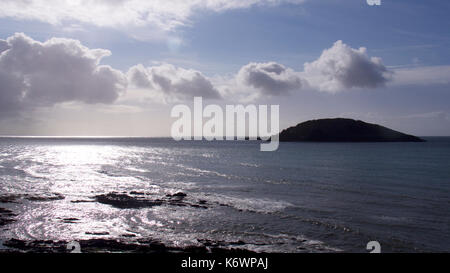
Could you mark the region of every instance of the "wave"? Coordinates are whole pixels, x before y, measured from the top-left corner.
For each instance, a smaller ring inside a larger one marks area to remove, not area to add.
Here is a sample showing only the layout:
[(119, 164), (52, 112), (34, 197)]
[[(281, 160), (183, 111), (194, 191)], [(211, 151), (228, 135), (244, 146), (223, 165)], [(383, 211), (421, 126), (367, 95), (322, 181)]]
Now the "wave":
[(241, 166), (249, 167), (253, 167), (257, 168), (261, 166), (260, 164), (246, 163), (240, 163)]
[(293, 206), (290, 202), (272, 200), (268, 199), (258, 198), (254, 198), (234, 197), (221, 194), (210, 194), (203, 194), (201, 198), (214, 203), (218, 204), (222, 206), (227, 206), (242, 211), (254, 212), (259, 213), (264, 213), (266, 214), (283, 211), (286, 207)]

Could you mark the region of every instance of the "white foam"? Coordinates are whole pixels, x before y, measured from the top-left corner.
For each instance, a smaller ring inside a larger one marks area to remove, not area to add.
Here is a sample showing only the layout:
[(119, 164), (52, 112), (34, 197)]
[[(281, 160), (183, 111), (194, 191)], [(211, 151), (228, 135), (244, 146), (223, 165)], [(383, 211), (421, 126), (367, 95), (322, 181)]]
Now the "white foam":
[(246, 163), (240, 163), (240, 165), (247, 167), (255, 167), (256, 168), (262, 166), (258, 164)]
[(252, 198), (234, 197), (218, 194), (211, 194), (203, 196), (205, 199), (209, 199), (214, 202), (226, 205), (235, 208), (239, 210), (243, 210), (252, 212), (267, 213), (272, 213), (284, 210), (286, 207), (293, 206), (292, 204), (284, 201), (280, 201), (268, 199), (256, 198)]

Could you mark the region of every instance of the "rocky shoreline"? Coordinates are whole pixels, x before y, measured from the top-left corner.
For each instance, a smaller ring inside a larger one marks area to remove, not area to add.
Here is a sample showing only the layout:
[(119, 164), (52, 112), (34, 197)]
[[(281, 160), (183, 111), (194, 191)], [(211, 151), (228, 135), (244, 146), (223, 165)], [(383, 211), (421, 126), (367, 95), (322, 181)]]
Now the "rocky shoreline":
[[(187, 206), (195, 208), (207, 209), (208, 208), (206, 200), (189, 201), (184, 200), (187, 194), (182, 192), (178, 192), (173, 194), (167, 194), (164, 196), (156, 196), (150, 193), (142, 192), (133, 191), (129, 192), (113, 192), (92, 196), (85, 200), (71, 200), (70, 203), (88, 203), (88, 202), (105, 204), (120, 209), (132, 209), (149, 208), (155, 206), (160, 206), (164, 205), (171, 206), (178, 206), (183, 207)], [(30, 194), (20, 194), (0, 195), (0, 204), (16, 203), (20, 203), (25, 200), (33, 202), (45, 202), (62, 200), (66, 197), (59, 193), (49, 193), (40, 195)], [(0, 226), (2, 226), (15, 221), (14, 217), (17, 215), (7, 208), (0, 207)], [(80, 219), (73, 218), (66, 218), (62, 220), (67, 223), (74, 223)]]
[[(199, 254), (209, 253), (222, 254), (238, 254), (255, 253), (251, 251), (235, 247), (246, 243), (241, 241), (235, 242), (212, 241), (205, 239), (199, 239), (197, 245), (181, 247), (168, 246), (156, 240), (146, 239), (142, 239), (131, 241), (108, 239), (95, 239), (80, 240), (76, 241), (80, 246), (80, 251), (84, 253), (109, 253), (113, 252), (128, 253), (176, 253)], [(74, 249), (68, 245), (72, 242), (66, 241), (36, 240), (32, 241), (14, 239), (10, 239), (2, 243), (7, 249), (0, 250), (0, 252), (26, 252), (37, 253), (71, 253)]]
[[(135, 239), (136, 235), (132, 234), (122, 234), (119, 239), (111, 238), (98, 238), (98, 236), (108, 236), (109, 232), (94, 232), (88, 231), (84, 234), (93, 236), (96, 238), (77, 240), (82, 252), (91, 252), (95, 253), (100, 252), (151, 253), (158, 253), (162, 252), (173, 253), (252, 253), (252, 251), (240, 248), (246, 242), (239, 241), (235, 242), (215, 241), (207, 239), (198, 239), (196, 244), (181, 247), (177, 246), (170, 246), (156, 240), (143, 238)], [(129, 192), (113, 192), (102, 194), (94, 195), (84, 200), (71, 200), (70, 203), (78, 203), (91, 202), (109, 205), (115, 208), (124, 209), (133, 209), (150, 208), (156, 206), (162, 206), (189, 207), (201, 209), (208, 209), (210, 205), (206, 200), (187, 199), (187, 194), (183, 192), (177, 192), (172, 194), (160, 195), (144, 192), (131, 191)], [(0, 248), (0, 252), (27, 252), (50, 253), (67, 253), (73, 250), (67, 246), (71, 241), (59, 240), (61, 241), (44, 240), (23, 240), (12, 238), (2, 242), (3, 248)], [(15, 222), (18, 215), (13, 212), (10, 208), (4, 208), (1, 205), (21, 203), (25, 201), (36, 202), (48, 202), (66, 199), (64, 195), (57, 193), (47, 193), (38, 195), (22, 194), (0, 195), (0, 224), (0, 228), (7, 228), (8, 224)], [(62, 222), (68, 224), (75, 224), (82, 219), (70, 217), (65, 218), (60, 218)]]

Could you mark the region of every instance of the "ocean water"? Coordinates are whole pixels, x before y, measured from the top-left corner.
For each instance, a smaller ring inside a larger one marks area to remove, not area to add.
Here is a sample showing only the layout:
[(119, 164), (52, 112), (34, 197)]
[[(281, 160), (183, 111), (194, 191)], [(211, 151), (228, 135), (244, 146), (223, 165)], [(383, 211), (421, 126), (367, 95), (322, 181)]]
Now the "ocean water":
[[(3, 219), (11, 219), (0, 225), (0, 242), (6, 242), (12, 238), (24, 241), (46, 240), (67, 241), (97, 238), (129, 241), (150, 238), (170, 246), (185, 247), (200, 245), (209, 242), (225, 248), (239, 248), (262, 252), (367, 252), (366, 243), (375, 240), (380, 242), (382, 252), (450, 252), (450, 138), (428, 138), (426, 143), (281, 143), (277, 152), (260, 152), (258, 141), (176, 141), (160, 138), (0, 138), (0, 207), (11, 212)], [(107, 197), (110, 193), (135, 198), (120, 204), (105, 201), (98, 196)]]

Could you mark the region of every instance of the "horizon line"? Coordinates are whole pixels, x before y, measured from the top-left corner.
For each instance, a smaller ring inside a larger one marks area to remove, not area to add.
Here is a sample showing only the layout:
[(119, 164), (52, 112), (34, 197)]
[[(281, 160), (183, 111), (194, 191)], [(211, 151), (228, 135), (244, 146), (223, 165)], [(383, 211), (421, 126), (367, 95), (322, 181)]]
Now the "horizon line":
[[(109, 135), (111, 136), (104, 135), (100, 136), (94, 135), (72, 135), (68, 136), (64, 135), (0, 135), (0, 138), (173, 138), (170, 136), (117, 136)], [(248, 138), (251, 137), (258, 138), (261, 136), (234, 136), (235, 138), (240, 137)], [(202, 138), (205, 138), (209, 136), (207, 136), (202, 136)], [(227, 137), (225, 136), (221, 136), (225, 139)], [(192, 140), (194, 137), (196, 136), (192, 136)]]
[[(64, 135), (0, 135), (0, 138), (87, 138), (85, 139), (92, 138), (100, 138), (98, 139), (105, 138), (173, 138), (170, 136), (127, 136), (101, 135), (102, 136), (94, 135), (72, 135), (68, 136)], [(450, 137), (450, 135), (417, 135), (415, 136), (422, 137)], [(249, 136), (239, 136), (240, 137), (249, 138)], [(257, 138), (261, 136), (251, 136), (252, 138), (255, 137)], [(193, 135), (191, 140), (194, 140), (195, 135), (194, 137)], [(226, 136), (223, 136), (224, 140), (226, 140)], [(237, 139), (238, 136), (233, 136)], [(201, 137), (205, 139), (205, 136)], [(185, 140), (187, 139), (182, 139)]]

